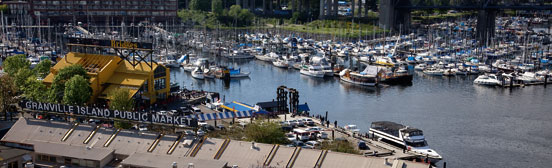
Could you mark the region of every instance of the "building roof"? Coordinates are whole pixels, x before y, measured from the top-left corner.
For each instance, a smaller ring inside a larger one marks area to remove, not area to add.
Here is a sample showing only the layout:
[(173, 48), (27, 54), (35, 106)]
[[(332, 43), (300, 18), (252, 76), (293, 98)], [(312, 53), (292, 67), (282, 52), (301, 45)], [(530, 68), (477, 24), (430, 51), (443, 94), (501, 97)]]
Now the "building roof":
[(115, 72), (107, 81), (107, 83), (114, 84), (123, 85), (140, 87), (148, 78), (148, 76), (147, 75), (139, 74), (127, 73)]
[(224, 103), (226, 104), (219, 106), (230, 111), (236, 112), (241, 111), (250, 111), (255, 110), (255, 107), (253, 107), (250, 105), (244, 104), (246, 103), (242, 103), (235, 101), (233, 101), (229, 103)]
[(77, 158), (97, 161), (101, 161), (106, 158), (113, 153), (113, 150), (98, 148), (89, 148), (81, 146), (72, 146), (68, 145), (35, 141), (37, 142), (33, 142), (34, 146), (34, 151), (37, 153), (60, 156)]
[(112, 92), (113, 92), (120, 88), (125, 88), (129, 89), (129, 98), (131, 98), (138, 92), (139, 88), (140, 87), (132, 87), (124, 86), (113, 84), (112, 84), (105, 88), (104, 91), (97, 97), (101, 98), (105, 98), (107, 99), (109, 94)]
[(11, 159), (15, 157), (21, 156), (25, 154), (30, 153), (30, 151), (14, 148), (0, 145), (0, 161)]
[[(113, 135), (115, 129), (100, 128), (88, 144), (82, 144), (95, 126), (82, 123), (77, 127), (66, 141), (61, 141), (62, 137), (72, 128), (72, 124), (45, 120), (20, 118), (2, 139), (1, 142), (10, 142), (23, 144), (34, 145), (37, 152), (56, 155), (97, 160), (104, 158), (111, 152), (117, 155), (131, 156), (122, 162), (141, 167), (166, 167), (176, 161), (178, 165), (185, 166), (189, 163), (194, 163), (196, 167), (222, 167), (223, 164), (234, 165), (241, 167), (250, 167), (263, 164), (274, 145), (256, 143), (254, 149), (251, 148), (251, 142), (232, 140), (217, 160), (213, 158), (224, 142), (224, 139), (208, 138), (198, 151), (195, 157), (185, 157), (194, 145), (184, 145), (183, 141), (192, 141), (190, 136), (180, 141), (172, 154), (166, 153), (178, 137), (174, 135), (164, 135), (151, 153), (146, 152), (158, 135), (158, 133), (146, 133), (133, 130), (124, 130), (119, 132), (108, 147), (104, 147), (105, 142)], [(384, 165), (384, 158), (366, 157), (358, 155), (335, 152), (328, 152), (321, 167), (340, 167), (344, 168), (353, 167), (388, 168), (405, 164), (410, 168), (427, 167), (427, 164), (404, 161), (396, 161), (390, 160), (388, 165)], [(293, 167), (314, 167), (321, 152), (320, 150), (302, 149), (297, 158)], [(269, 166), (276, 167), (285, 167), (288, 163), (295, 148), (280, 145)], [(217, 164), (202, 166), (204, 162), (212, 162)], [(92, 148), (87, 150), (87, 146)]]
[(126, 165), (131, 165), (139, 167), (156, 167), (163, 168), (172, 167), (173, 162), (176, 162), (178, 167), (187, 167), (191, 163), (196, 167), (201, 168), (205, 167), (206, 168), (222, 168), (227, 165), (227, 161), (215, 160), (209, 160), (194, 158), (186, 157), (164, 156), (146, 153), (134, 153), (122, 161), (121, 164)]
[(278, 101), (270, 101), (266, 102), (259, 102), (255, 105), (257, 105), (262, 108), (264, 109), (278, 107)]

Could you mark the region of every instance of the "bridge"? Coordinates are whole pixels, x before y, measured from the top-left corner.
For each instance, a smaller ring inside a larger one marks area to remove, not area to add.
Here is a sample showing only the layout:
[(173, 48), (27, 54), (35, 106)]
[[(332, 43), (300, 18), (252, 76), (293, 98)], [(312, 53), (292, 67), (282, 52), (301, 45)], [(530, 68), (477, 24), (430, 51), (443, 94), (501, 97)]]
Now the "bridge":
[(402, 30), (409, 30), (410, 25), (411, 13), (412, 10), (440, 9), (443, 10), (472, 10), (478, 12), (478, 20), (476, 28), (477, 34), (477, 38), (482, 39), (494, 36), (496, 13), (501, 10), (552, 10), (552, 5), (534, 5), (525, 5), (527, 4), (519, 5), (498, 5), (498, 0), (487, 0), (478, 4), (474, 4), (469, 6), (415, 6), (411, 4), (410, 0), (386, 0), (384, 1), (380, 1), (380, 14), (379, 23), (380, 27), (387, 29), (392, 29), (399, 30), (402, 26)]

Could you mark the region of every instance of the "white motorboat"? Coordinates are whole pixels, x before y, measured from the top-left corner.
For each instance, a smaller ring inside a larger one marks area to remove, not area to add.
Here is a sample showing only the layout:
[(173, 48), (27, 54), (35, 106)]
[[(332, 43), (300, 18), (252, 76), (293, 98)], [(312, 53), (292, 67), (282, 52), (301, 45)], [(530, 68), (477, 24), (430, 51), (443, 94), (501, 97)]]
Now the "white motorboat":
[(202, 68), (196, 67), (191, 73), (192, 77), (196, 79), (204, 79), (204, 74), (203, 70), (200, 69)]
[(427, 65), (425, 64), (420, 64), (416, 65), (414, 69), (418, 71), (422, 71), (427, 68)]
[(287, 60), (279, 58), (279, 59), (276, 60), (272, 62), (274, 66), (281, 68), (289, 68), (289, 65)]
[(371, 86), (376, 86), (379, 82), (380, 78), (379, 80), (378, 74), (380, 73), (380, 69), (378, 67), (374, 66), (367, 66), (365, 70), (359, 73), (360, 72), (353, 71), (349, 69), (344, 69), (344, 70), (340, 72), (339, 77), (340, 75), (340, 80), (346, 82), (351, 83), (356, 85)]
[(484, 75), (486, 74), (478, 76), (474, 81), (474, 84), (490, 86), (493, 86), (500, 85), (500, 80), (498, 80), (497, 76), (493, 74)]
[(250, 54), (249, 53), (244, 51), (240, 49), (241, 50), (235, 50), (230, 54), (226, 56), (227, 58), (232, 59), (248, 59), (255, 58), (255, 56)]
[(308, 76), (323, 78), (325, 75), (325, 73), (320, 66), (307, 65), (303, 65), (300, 71), (300, 75), (301, 74)]
[(183, 67), (184, 71), (189, 72), (193, 71), (194, 69), (198, 67), (199, 66), (196, 66), (192, 64), (187, 64), (183, 65)]
[(442, 160), (442, 156), (435, 151), (436, 150), (431, 149), (424, 137), (423, 131), (419, 129), (406, 126), (394, 122), (386, 121), (377, 121), (372, 123), (368, 133), (377, 138), (379, 140), (405, 149), (409, 152), (415, 153), (419, 155), (427, 157), (431, 163), (436, 163)]
[(214, 70), (213, 70), (206, 68), (203, 70), (203, 74), (204, 78), (208, 78), (211, 79), (215, 78), (215, 75)]
[(427, 68), (423, 70), (423, 73), (428, 75), (437, 76), (442, 76), (444, 72), (444, 70), (442, 69), (436, 68), (430, 67), (432, 68)]
[(455, 70), (451, 69), (447, 69), (443, 71), (443, 76), (455, 76), (456, 75), (456, 71), (454, 71), (458, 69), (453, 69)]

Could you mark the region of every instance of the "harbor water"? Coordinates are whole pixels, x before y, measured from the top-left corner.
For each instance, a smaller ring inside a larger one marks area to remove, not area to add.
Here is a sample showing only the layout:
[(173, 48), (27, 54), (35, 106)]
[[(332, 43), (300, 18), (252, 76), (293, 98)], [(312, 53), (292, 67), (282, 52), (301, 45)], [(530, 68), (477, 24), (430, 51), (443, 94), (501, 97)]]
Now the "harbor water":
[(219, 63), (237, 66), (243, 71), (252, 72), (249, 78), (231, 80), (227, 87), (222, 80), (216, 79), (197, 80), (182, 69), (171, 69), (171, 80), (187, 88), (218, 92), (224, 97), (226, 102), (238, 101), (250, 104), (276, 99), (276, 90), (278, 86), (284, 85), (298, 90), (300, 94), (300, 104), (307, 102), (313, 114), (324, 115), (327, 110), (329, 121), (337, 120), (339, 125), (356, 124), (364, 133), (368, 130), (372, 121), (387, 120), (422, 129), (430, 147), (440, 153), (444, 159), (438, 165), (447, 162), (447, 167), (549, 167), (549, 160), (552, 156), (552, 130), (552, 104), (552, 88), (545, 88), (541, 85), (509, 89), (485, 87), (472, 84), (476, 76), (435, 77), (416, 72), (411, 86), (383, 86), (376, 88), (355, 86), (341, 82), (335, 77), (316, 78), (300, 75), (298, 70), (278, 68), (269, 63), (257, 60), (251, 60), (227, 63), (231, 60), (218, 60)]

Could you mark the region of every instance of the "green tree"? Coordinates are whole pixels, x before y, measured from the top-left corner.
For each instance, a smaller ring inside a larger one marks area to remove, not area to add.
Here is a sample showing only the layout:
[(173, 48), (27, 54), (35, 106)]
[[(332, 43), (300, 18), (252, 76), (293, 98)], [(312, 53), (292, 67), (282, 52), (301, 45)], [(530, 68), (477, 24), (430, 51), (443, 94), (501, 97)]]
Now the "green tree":
[(191, 0), (189, 5), (189, 9), (192, 10), (193, 10), (210, 11), (211, 3), (211, 1), (209, 0)]
[(37, 76), (38, 77), (43, 78), (47, 76), (50, 72), (50, 68), (52, 67), (52, 62), (49, 60), (43, 60), (35, 66), (34, 71)]
[(17, 95), (17, 88), (15, 85), (14, 79), (8, 75), (0, 75), (0, 112), (3, 112), (5, 117), (4, 119), (7, 120), (8, 118), (8, 109), (9, 105), (17, 102), (18, 101), (16, 97)]
[(54, 77), (54, 79), (51, 87), (49, 91), (48, 98), (49, 102), (56, 103), (57, 103), (61, 102), (64, 96), (65, 86), (65, 82), (74, 76), (79, 75), (87, 80), (89, 79), (87, 72), (82, 66), (78, 64), (73, 64), (75, 65), (68, 66), (61, 69), (59, 71)]
[(228, 11), (229, 16), (235, 18), (233, 19), (237, 19), (241, 11), (241, 6), (239, 5), (232, 5), (230, 8), (229, 13)]
[(90, 98), (91, 94), (91, 90), (92, 90), (87, 79), (80, 75), (76, 75), (72, 77), (65, 83), (64, 95), (63, 98), (63, 102), (64, 104), (73, 105), (84, 105)]
[(41, 80), (37, 80), (36, 77), (32, 76), (28, 78), (27, 79), (25, 83), (26, 87), (22, 90), (24, 95), (26, 99), (39, 102), (46, 102), (47, 100), (47, 95), (48, 97), (47, 90), (48, 90)]
[[(129, 89), (124, 88), (120, 88), (108, 94), (108, 97), (110, 101), (109, 104), (110, 109), (114, 110), (127, 111), (132, 111), (134, 106), (134, 101), (131, 96), (130, 93)], [(117, 128), (126, 129), (132, 128), (132, 124), (128, 123), (129, 122), (119, 121), (118, 120), (114, 122), (114, 126)]]
[(16, 73), (14, 78), (15, 78), (14, 84), (20, 89), (18, 90), (24, 90), (24, 89), (26, 86), (26, 82), (28, 78), (32, 77), (36, 79), (33, 72), (30, 69), (26, 68), (21, 68), (23, 69), (19, 69), (17, 73)]
[(288, 141), (285, 137), (285, 134), (281, 127), (278, 123), (272, 122), (263, 122), (258, 120), (248, 125), (245, 129), (245, 133), (247, 140), (262, 143), (279, 144), (283, 144), (288, 143)]
[(6, 4), (2, 4), (4, 5), (0, 5), (0, 11), (2, 12), (6, 12), (8, 9), (8, 5)]
[(19, 71), (19, 69), (26, 68), (26, 69), (29, 68), (30, 64), (30, 62), (26, 59), (25, 55), (14, 55), (16, 56), (11, 56), (6, 59), (3, 64), (4, 66), (4, 71), (8, 74), (13, 76), (13, 75)]
[(223, 4), (222, 0), (213, 0), (211, 3), (211, 8), (213, 13), (218, 16), (222, 15), (223, 9)]

